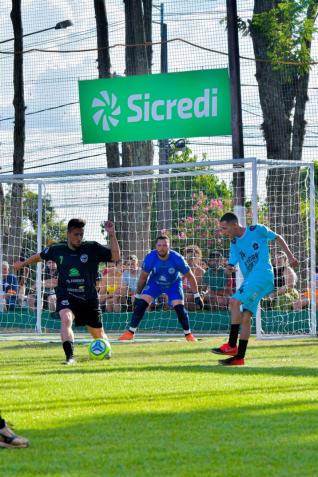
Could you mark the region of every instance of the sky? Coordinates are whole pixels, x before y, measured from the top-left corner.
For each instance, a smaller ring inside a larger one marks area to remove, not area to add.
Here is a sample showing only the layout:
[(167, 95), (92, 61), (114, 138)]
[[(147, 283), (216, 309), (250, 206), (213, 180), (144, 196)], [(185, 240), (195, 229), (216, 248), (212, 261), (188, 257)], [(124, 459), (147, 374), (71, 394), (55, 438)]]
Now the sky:
[[(81, 79), (94, 79), (98, 76), (96, 59), (97, 51), (86, 51), (96, 48), (95, 20), (92, 0), (22, 0), (24, 34), (52, 27), (59, 21), (69, 19), (73, 22), (73, 26), (65, 30), (51, 30), (24, 38), (24, 70), (26, 113), (26, 135), (25, 172), (63, 171), (90, 167), (94, 168), (105, 167), (105, 148), (103, 144), (83, 145), (80, 126), (77, 83)], [(168, 40), (180, 38), (216, 51), (211, 52), (175, 41), (168, 44), (168, 69), (173, 72), (190, 70), (227, 67), (227, 42), (224, 21), (226, 0), (164, 0), (164, 20), (167, 24)], [(3, 173), (12, 171), (13, 137), (13, 87), (12, 83), (13, 67), (12, 42), (1, 44), (4, 40), (14, 37), (10, 18), (11, 0), (0, 0), (1, 13), (0, 20), (0, 165)], [(83, 184), (77, 186), (73, 183), (68, 187), (47, 186), (60, 217), (68, 219), (80, 210), (92, 220), (92, 237), (99, 238), (99, 224), (107, 208), (95, 206), (107, 202), (107, 190), (101, 193), (99, 181), (94, 187)], [(242, 100), (245, 146), (245, 157), (265, 158), (266, 153), (260, 127), (262, 118), (255, 75), (255, 62), (241, 59)], [(211, 160), (231, 158), (231, 141), (228, 136), (190, 139), (190, 147), (199, 158), (204, 154)], [(317, 107), (318, 74), (311, 74), (310, 99), (307, 108), (308, 131), (304, 152), (304, 160), (313, 160), (318, 134)], [(125, 35), (123, 0), (106, 0), (111, 45), (123, 44)], [(110, 50), (113, 71), (120, 75), (124, 75), (124, 47), (118, 46)], [(238, 0), (238, 14), (245, 19), (252, 17), (253, 0)], [(250, 37), (240, 37), (240, 55), (249, 58), (254, 58)], [(153, 41), (160, 41), (160, 17), (159, 2), (154, 10)], [(153, 73), (160, 72), (160, 45), (154, 46)], [(317, 58), (317, 41), (314, 41), (313, 56)], [(158, 162), (158, 145), (155, 141), (155, 155)], [(30, 51), (37, 48), (53, 51)]]

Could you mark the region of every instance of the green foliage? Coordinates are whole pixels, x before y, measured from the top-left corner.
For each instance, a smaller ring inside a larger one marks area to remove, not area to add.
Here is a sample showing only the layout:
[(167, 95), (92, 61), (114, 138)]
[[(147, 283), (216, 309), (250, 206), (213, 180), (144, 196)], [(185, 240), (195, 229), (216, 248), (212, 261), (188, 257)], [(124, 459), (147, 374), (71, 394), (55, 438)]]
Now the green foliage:
[[(37, 248), (37, 238), (38, 224), (37, 222), (38, 194), (26, 188), (23, 193), (23, 204), (22, 208), (23, 212), (23, 220), (22, 224), (23, 230), (23, 239), (22, 248), (24, 254), (29, 255), (36, 252)], [(42, 231), (43, 243), (44, 245), (56, 242), (66, 237), (67, 224), (62, 220), (58, 219), (56, 212), (52, 204), (51, 197), (47, 194), (45, 194), (42, 199)], [(7, 221), (10, 220), (10, 191), (5, 197)]]
[[(261, 13), (257, 13), (253, 15), (253, 19), (249, 23), (249, 29), (262, 36), (267, 42), (267, 56), (275, 68), (280, 69), (285, 69), (282, 63), (295, 63), (298, 74), (303, 74), (309, 71), (311, 61), (309, 44), (317, 30), (314, 25), (316, 16), (317, 4), (317, 0), (282, 0), (275, 7)], [(241, 22), (241, 30), (246, 31), (246, 24)]]
[(172, 236), (174, 247), (180, 249), (191, 243), (198, 245), (201, 249), (205, 258), (208, 254), (208, 250), (222, 248), (220, 249), (228, 248), (228, 243), (219, 233), (219, 220), (225, 212), (232, 209), (232, 204), (231, 199), (223, 198), (214, 199), (207, 193), (199, 192), (192, 194), (193, 204), (188, 216), (182, 218), (177, 221)]
[[(190, 243), (195, 243), (206, 252), (210, 248), (214, 248), (221, 243), (221, 239), (217, 234), (216, 229), (218, 225), (218, 220), (224, 211), (232, 208), (232, 192), (226, 183), (210, 172), (208, 167), (203, 166), (199, 166), (192, 168), (186, 167), (187, 164), (199, 162), (198, 157), (194, 155), (189, 147), (185, 147), (181, 154), (172, 146), (170, 158), (171, 164), (185, 164), (185, 168), (180, 171), (180, 176), (172, 176), (169, 181), (171, 194), (172, 226), (172, 230), (165, 231), (173, 240), (173, 247), (180, 250), (186, 245)], [(196, 170), (203, 173), (202, 175), (188, 176), (182, 175), (182, 172), (188, 172)], [(204, 162), (207, 157), (203, 154), (200, 162)]]
[[(300, 173), (300, 182), (301, 202), (300, 206), (301, 210), (301, 215), (304, 222), (305, 222), (310, 213), (310, 203), (308, 199), (309, 191), (309, 173), (308, 168), (303, 168)], [(318, 161), (314, 161), (314, 177), (315, 199), (315, 218), (316, 230), (318, 230)], [(318, 235), (316, 232), (316, 263), (318, 263)]]

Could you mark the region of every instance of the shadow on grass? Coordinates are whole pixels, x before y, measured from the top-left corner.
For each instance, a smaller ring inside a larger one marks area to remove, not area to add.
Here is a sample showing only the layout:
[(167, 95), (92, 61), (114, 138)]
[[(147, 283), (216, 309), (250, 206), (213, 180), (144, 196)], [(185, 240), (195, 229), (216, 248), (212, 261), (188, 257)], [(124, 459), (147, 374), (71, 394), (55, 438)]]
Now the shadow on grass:
[[(40, 422), (39, 427), (45, 425), (44, 429), (34, 430), (19, 429), (20, 433), (28, 436), (31, 442), (31, 448), (17, 452), (4, 451), (0, 453), (0, 465), (5, 471), (6, 477), (22, 476), (115, 477), (222, 477), (227, 474), (250, 477), (282, 477), (315, 476), (317, 468), (316, 449), (317, 440), (315, 413), (312, 408), (304, 410), (302, 406), (314, 403), (307, 401), (300, 402), (298, 408), (286, 410), (287, 405), (293, 406), (293, 401), (270, 405), (243, 405), (232, 408), (165, 412), (140, 408), (136, 411), (107, 412), (107, 407), (102, 407), (94, 401), (89, 405), (88, 401), (79, 401), (76, 415), (62, 417), (56, 408), (52, 418), (48, 412), (47, 423)], [(62, 401), (59, 410), (64, 413)], [(95, 416), (85, 415), (88, 411)]]
[[(136, 350), (140, 348), (147, 349), (147, 348), (165, 346), (165, 354), (194, 353), (203, 353), (214, 346), (218, 346), (226, 341), (226, 337), (218, 337), (212, 336), (199, 339), (198, 343), (187, 343), (182, 339), (174, 341), (152, 341), (143, 341), (124, 343), (115, 341), (112, 345), (115, 349), (123, 351), (127, 347), (127, 352), (131, 353), (132, 349)], [(282, 340), (256, 341), (253, 338), (249, 343), (248, 350), (257, 349), (283, 349), (285, 348), (292, 349), (312, 347), (318, 345), (318, 338), (296, 338), (298, 339)], [(0, 343), (0, 352), (5, 351), (24, 349), (52, 349), (57, 347), (61, 347), (61, 343), (57, 342), (17, 342), (6, 344)], [(76, 346), (83, 347), (87, 346), (87, 343), (75, 342)], [(170, 344), (171, 346), (179, 345), (183, 347), (179, 349), (169, 349)], [(298, 340), (302, 340), (301, 344)]]
[(22, 349), (22, 348), (26, 350), (29, 349), (47, 349), (52, 348), (57, 346), (61, 347), (61, 343), (45, 342), (14, 342), (13, 345), (10, 341), (10, 344), (3, 345), (4, 344), (0, 343), (0, 352), (3, 351), (17, 350)]
[[(155, 373), (159, 372), (178, 373), (188, 373), (192, 374), (199, 373), (214, 373), (222, 375), (236, 375), (239, 373), (242, 375), (253, 375), (257, 374), (262, 375), (280, 376), (289, 377), (295, 376), (308, 377), (318, 377), (318, 371), (317, 367), (312, 368), (283, 366), (275, 367), (242, 366), (230, 367), (217, 365), (217, 361), (211, 361), (211, 365), (203, 364), (183, 364), (172, 366), (169, 362), (165, 365), (143, 365), (139, 363), (129, 366), (112, 365), (107, 363), (106, 365), (103, 364), (99, 367), (92, 365), (92, 369), (87, 369), (88, 361), (79, 362), (76, 366), (68, 367), (65, 366), (55, 370), (50, 369), (45, 372), (46, 375), (60, 375), (61, 373), (70, 374), (96, 374), (101, 373), (105, 374), (118, 373), (130, 373), (135, 371), (139, 373)], [(42, 375), (43, 371), (41, 372), (29, 370), (27, 374), (34, 375)], [(86, 365), (84, 369), (81, 364)]]

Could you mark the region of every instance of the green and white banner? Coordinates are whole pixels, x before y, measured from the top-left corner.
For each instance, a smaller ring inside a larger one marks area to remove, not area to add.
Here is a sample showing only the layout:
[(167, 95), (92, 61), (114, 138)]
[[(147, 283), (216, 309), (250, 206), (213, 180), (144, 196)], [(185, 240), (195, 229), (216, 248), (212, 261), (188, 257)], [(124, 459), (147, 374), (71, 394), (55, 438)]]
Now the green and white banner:
[(229, 78), (227, 69), (215, 69), (186, 72), (111, 78), (79, 81), (79, 93), (83, 143), (102, 143), (136, 141), (174, 138), (179, 137), (197, 137), (227, 135), (231, 134), (230, 101)]

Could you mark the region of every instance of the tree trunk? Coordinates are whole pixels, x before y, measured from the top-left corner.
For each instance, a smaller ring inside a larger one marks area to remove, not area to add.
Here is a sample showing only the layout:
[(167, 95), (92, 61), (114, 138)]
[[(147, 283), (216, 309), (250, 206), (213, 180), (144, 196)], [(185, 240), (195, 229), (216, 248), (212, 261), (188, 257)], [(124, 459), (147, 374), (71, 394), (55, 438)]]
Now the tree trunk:
[[(123, 242), (127, 248), (126, 252), (136, 253), (139, 259), (142, 259), (149, 249), (150, 245), (150, 234), (152, 191), (152, 180), (143, 181), (123, 182), (121, 185), (121, 197), (124, 215), (122, 224), (123, 230)], [(133, 75), (148, 74), (151, 72), (152, 51), (150, 47), (146, 45), (146, 41), (151, 42), (151, 12), (152, 2), (149, 0), (124, 0), (125, 6), (126, 40), (126, 50), (125, 54), (126, 62), (126, 72), (127, 76)], [(143, 141), (141, 142), (123, 143), (122, 150), (122, 166), (128, 166), (153, 165), (153, 146), (151, 141)], [(123, 246), (123, 252), (125, 256), (125, 249)]]
[[(24, 92), (23, 69), (23, 33), (21, 13), (21, 0), (12, 0), (12, 6), (11, 17), (14, 34), (14, 98), (13, 103), (15, 112), (14, 135), (13, 174), (22, 174), (24, 170), (25, 123), (25, 111)], [(22, 209), (23, 191), (23, 183), (14, 183), (12, 186), (10, 219), (9, 230), (9, 240), (7, 256), (10, 265), (20, 257), (22, 241), (22, 225), (23, 213)]]
[[(301, 160), (305, 129), (305, 123), (304, 119), (308, 88), (309, 74), (301, 74), (295, 66), (274, 67), (268, 59), (270, 44), (261, 30), (255, 31), (252, 21), (251, 33), (256, 61), (256, 78), (258, 83), (260, 100), (264, 120), (262, 126), (266, 142), (267, 154), (268, 159), (287, 160)], [(300, 208), (300, 170), (296, 168), (273, 168), (268, 171), (266, 182), (268, 209), (268, 214), (271, 227), (284, 237), (301, 263), (299, 288), (303, 288), (303, 280), (307, 279), (308, 257), (306, 238)], [(276, 7), (280, 1), (259, 0), (254, 2), (254, 14), (267, 12)], [(307, 11), (307, 17), (313, 19), (318, 7), (311, 9)], [(309, 51), (311, 45), (308, 41)]]
[(153, 52), (151, 43), (152, 41), (152, 0), (143, 0), (144, 21), (145, 33), (145, 39), (147, 43), (148, 44), (146, 48), (147, 56), (147, 61), (148, 65), (149, 73), (151, 73), (152, 62), (152, 58)]
[[(111, 63), (109, 51), (109, 34), (105, 0), (94, 0), (94, 5), (96, 21), (97, 33), (98, 59), (99, 78), (109, 78), (112, 76), (111, 71)], [(118, 225), (122, 223), (122, 209), (120, 201), (120, 185), (110, 179), (109, 185), (108, 206), (108, 218)], [(107, 168), (120, 168), (120, 159), (118, 143), (110, 143), (106, 145)], [(121, 231), (120, 227), (117, 231), (118, 239), (122, 247), (122, 243)]]

